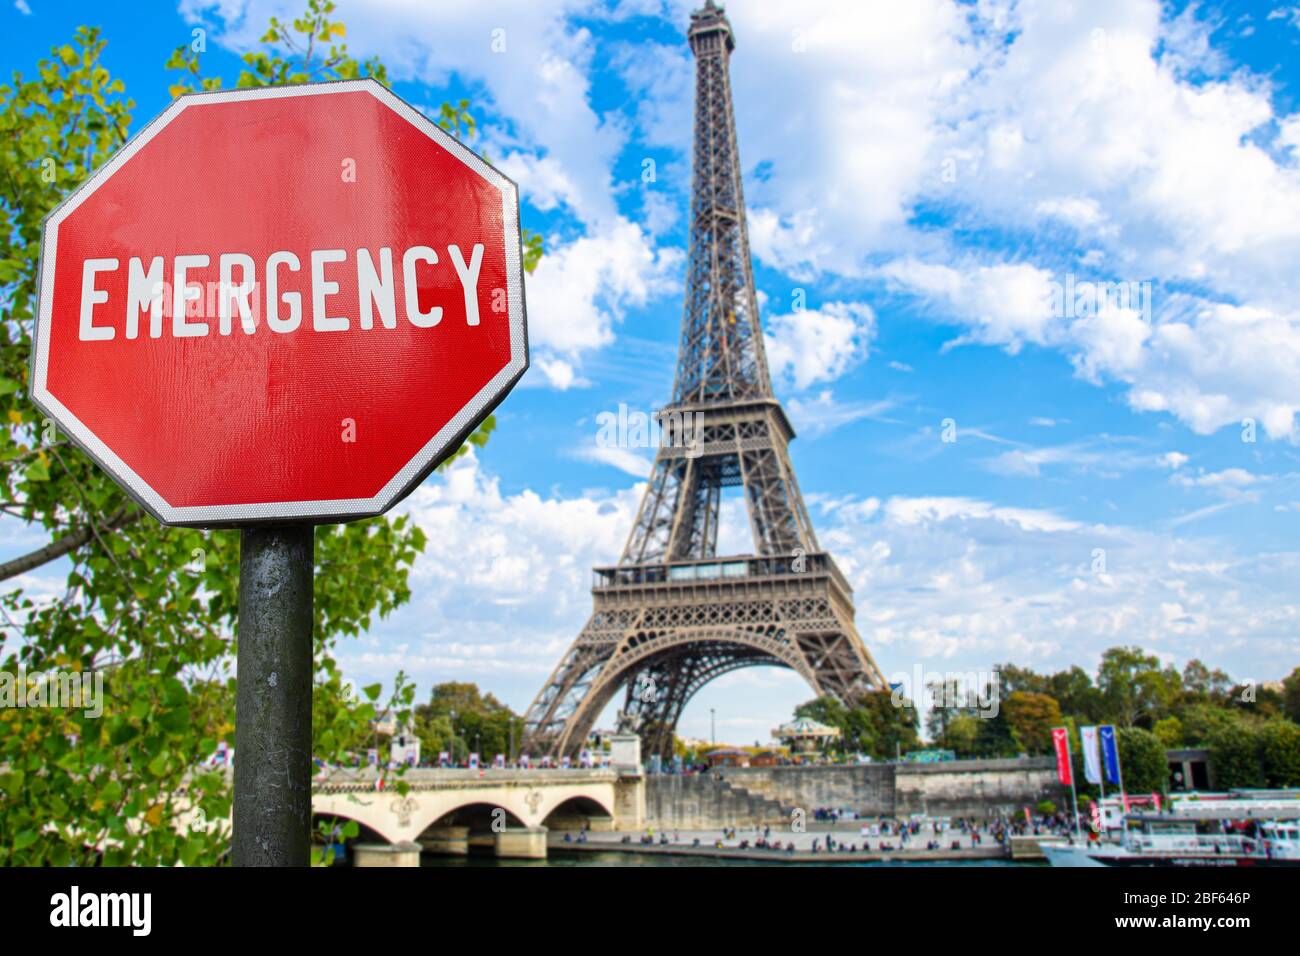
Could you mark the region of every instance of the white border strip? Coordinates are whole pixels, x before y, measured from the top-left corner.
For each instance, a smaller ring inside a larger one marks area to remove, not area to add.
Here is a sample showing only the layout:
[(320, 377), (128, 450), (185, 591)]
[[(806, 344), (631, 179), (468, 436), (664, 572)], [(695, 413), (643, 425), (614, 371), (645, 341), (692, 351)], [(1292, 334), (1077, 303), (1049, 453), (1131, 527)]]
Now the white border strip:
[[(433, 469), (459, 435), (467, 435), (507, 393), (528, 367), (528, 354), (517, 187), (515, 183), (376, 80), (369, 79), (187, 94), (173, 102), (45, 218), (38, 274), (38, 306), (34, 339), (31, 399), (145, 508), (163, 523), (181, 525), (212, 525), (273, 522), (278, 520), (351, 519), (383, 513), (412, 490)], [(501, 194), (505, 232), (508, 312), (511, 357), (508, 363), (372, 498), (209, 506), (176, 507), (167, 502), (47, 389), (52, 298), (59, 225), (107, 180), (185, 109), (209, 104), (261, 99), (324, 95), (359, 91), (371, 94), (497, 188)]]

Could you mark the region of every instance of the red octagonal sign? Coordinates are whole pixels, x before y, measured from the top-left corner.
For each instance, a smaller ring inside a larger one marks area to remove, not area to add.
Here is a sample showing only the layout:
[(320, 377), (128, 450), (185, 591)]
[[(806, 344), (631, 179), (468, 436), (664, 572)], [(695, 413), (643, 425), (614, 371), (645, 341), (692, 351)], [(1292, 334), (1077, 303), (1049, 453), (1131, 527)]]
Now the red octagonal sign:
[(170, 524), (217, 525), (317, 519), (333, 521), (382, 513), (416, 486), (500, 401), (528, 367), (517, 191), (513, 182), (373, 79), (183, 95), (46, 218), (31, 388), (35, 403), (156, 517)]

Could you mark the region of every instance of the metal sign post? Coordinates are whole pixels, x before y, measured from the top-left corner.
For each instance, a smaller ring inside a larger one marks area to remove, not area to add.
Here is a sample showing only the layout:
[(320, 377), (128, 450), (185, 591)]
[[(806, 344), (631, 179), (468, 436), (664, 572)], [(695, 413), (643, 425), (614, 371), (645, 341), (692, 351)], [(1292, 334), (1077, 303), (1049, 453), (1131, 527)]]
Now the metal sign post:
[(306, 866), (310, 864), (314, 530), (311, 524), (250, 529), (241, 531), (232, 863), (236, 866)]

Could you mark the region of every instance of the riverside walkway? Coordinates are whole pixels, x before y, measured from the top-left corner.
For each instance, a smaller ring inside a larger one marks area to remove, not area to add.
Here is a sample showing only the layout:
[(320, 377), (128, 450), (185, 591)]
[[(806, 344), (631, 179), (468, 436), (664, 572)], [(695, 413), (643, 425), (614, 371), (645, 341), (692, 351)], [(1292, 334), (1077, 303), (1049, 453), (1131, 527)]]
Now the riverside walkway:
[[(897, 837), (864, 837), (857, 828), (845, 827), (833, 829), (812, 829), (799, 833), (772, 831), (769, 839), (782, 842), (782, 849), (754, 847), (754, 842), (762, 837), (762, 830), (753, 828), (738, 829), (730, 839), (722, 829), (668, 831), (669, 844), (660, 843), (661, 834), (655, 831), (653, 843), (640, 843), (642, 835), (616, 832), (586, 833), (584, 842), (578, 842), (575, 834), (566, 842), (564, 833), (553, 832), (548, 835), (549, 849), (556, 851), (583, 853), (614, 852), (632, 854), (689, 856), (774, 863), (814, 863), (823, 864), (877, 862), (940, 863), (989, 861), (1010, 859), (1009, 849), (985, 836), (981, 844), (974, 844), (968, 835), (952, 832), (942, 834), (937, 849), (926, 849), (928, 839), (923, 835), (909, 839), (906, 848), (900, 844)], [(834, 837), (836, 849), (826, 850), (827, 835)], [(855, 850), (840, 849), (841, 844)], [(882, 842), (890, 849), (880, 849)]]

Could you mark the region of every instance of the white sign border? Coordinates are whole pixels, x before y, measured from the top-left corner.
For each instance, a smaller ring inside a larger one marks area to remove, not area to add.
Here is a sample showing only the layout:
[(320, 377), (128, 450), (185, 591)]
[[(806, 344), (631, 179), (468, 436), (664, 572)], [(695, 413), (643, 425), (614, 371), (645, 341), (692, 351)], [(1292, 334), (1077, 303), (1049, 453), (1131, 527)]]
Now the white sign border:
[(32, 401), (148, 511), (163, 524), (206, 527), (297, 522), (333, 523), (382, 514), (415, 489), (452, 448), (467, 437), (509, 391), (529, 367), (521, 240), (506, 245), (507, 299), (511, 357), (507, 364), (372, 498), (177, 507), (166, 501), (46, 388), (53, 303), (52, 291), (59, 224), (185, 109), (208, 104), (367, 91), (501, 191), (504, 234), (519, 236), (518, 186), (513, 181), (373, 78), (305, 84), (189, 93), (176, 99), (59, 205), (44, 220), (39, 265), (30, 393)]

